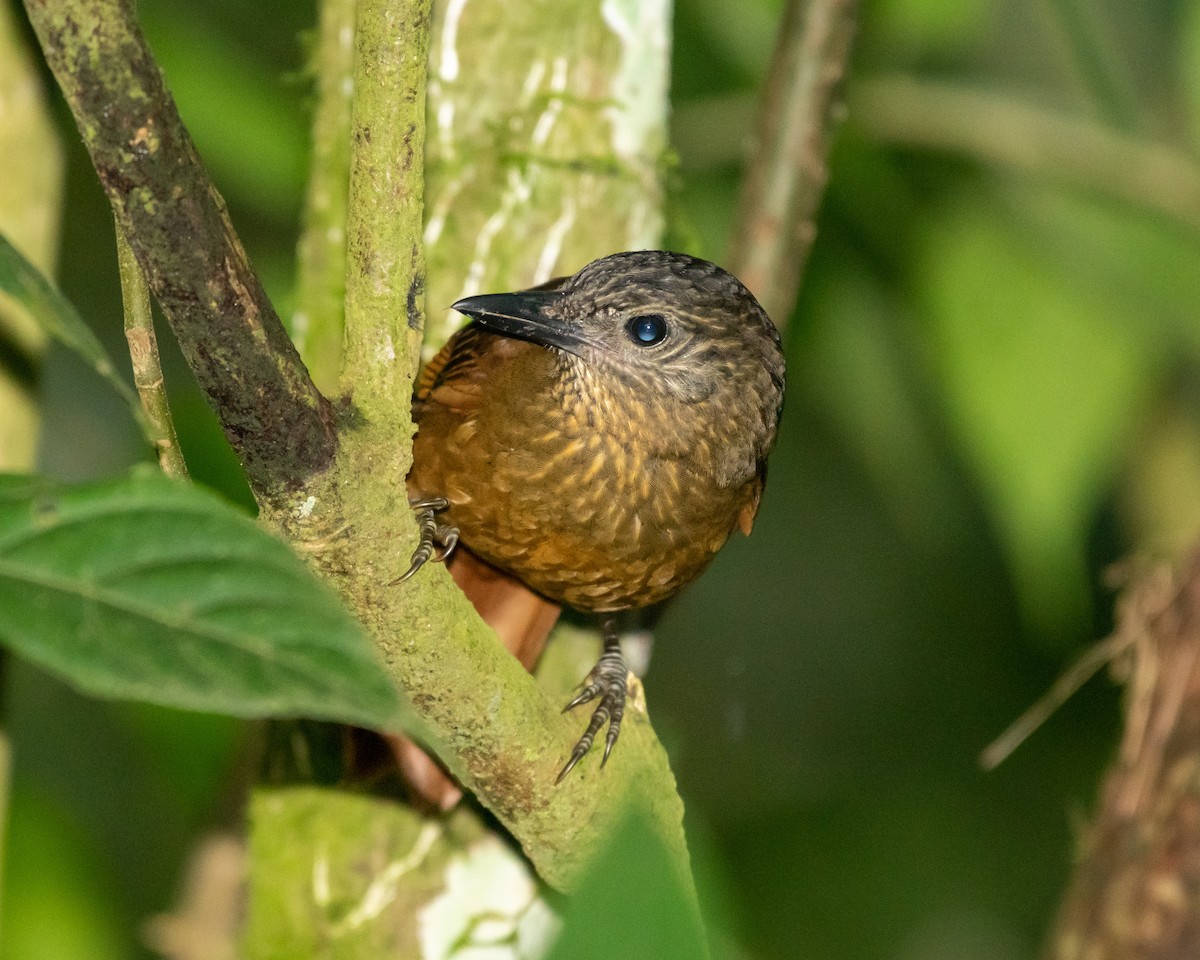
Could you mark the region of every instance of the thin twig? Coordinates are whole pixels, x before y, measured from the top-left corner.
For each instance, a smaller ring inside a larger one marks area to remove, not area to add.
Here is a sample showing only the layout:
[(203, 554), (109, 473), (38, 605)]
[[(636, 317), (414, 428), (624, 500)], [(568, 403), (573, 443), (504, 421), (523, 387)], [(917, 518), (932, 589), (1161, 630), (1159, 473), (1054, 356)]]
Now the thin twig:
[(175, 478), (188, 479), (188, 471), (178, 440), (169, 406), (152, 317), (149, 289), (129, 243), (121, 228), (116, 226), (117, 249), (124, 315), (124, 332), (129, 348), (135, 383), (152, 436), (152, 442), (164, 473)]
[(788, 0), (767, 79), (726, 265), (747, 284), (779, 327), (785, 327), (793, 307), (804, 266), (816, 234), (816, 217), (828, 177), (827, 158), (841, 83), (845, 75), (855, 23), (856, 0)]
[(1064, 672), (1055, 681), (1047, 692), (1040, 697), (979, 755), (979, 764), (985, 770), (992, 770), (1006, 759), (1061, 706), (1072, 696), (1097, 672), (1129, 646), (1129, 639), (1119, 632), (1090, 647)]
[(1172, 148), (1127, 135), (1089, 120), (1030, 105), (1008, 96), (897, 75), (856, 82), (851, 97), (852, 117), (868, 136), (881, 141), (969, 155), (996, 165), (1013, 167), (1034, 175), (1079, 185), (1170, 217), (1192, 229), (1200, 229), (1200, 164)]

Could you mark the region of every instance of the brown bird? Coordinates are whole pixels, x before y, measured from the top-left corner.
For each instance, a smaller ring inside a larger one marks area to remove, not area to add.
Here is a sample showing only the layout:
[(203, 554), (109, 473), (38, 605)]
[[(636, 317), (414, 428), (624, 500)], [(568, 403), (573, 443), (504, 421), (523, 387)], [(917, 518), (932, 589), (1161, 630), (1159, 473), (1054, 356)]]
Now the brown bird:
[[(597, 259), (570, 278), (524, 292), (468, 297), (453, 306), (474, 320), (452, 338), (422, 373), (413, 407), (418, 429), (407, 489), (423, 534), (404, 580), (435, 554), (444, 559), (459, 542), (499, 577), (514, 576), (532, 591), (521, 622), (553, 624), (552, 602), (603, 615), (649, 606), (674, 594), (698, 576), (736, 527), (749, 535), (765, 480), (765, 461), (776, 434), (784, 388), (784, 362), (777, 330), (751, 293), (736, 278), (711, 263), (677, 253), (638, 250)], [(602, 766), (618, 739), (628, 680), (613, 616), (604, 617), (602, 656), (566, 710), (595, 699), (599, 703), (559, 777), (560, 781), (588, 751), (604, 722), (609, 721)]]

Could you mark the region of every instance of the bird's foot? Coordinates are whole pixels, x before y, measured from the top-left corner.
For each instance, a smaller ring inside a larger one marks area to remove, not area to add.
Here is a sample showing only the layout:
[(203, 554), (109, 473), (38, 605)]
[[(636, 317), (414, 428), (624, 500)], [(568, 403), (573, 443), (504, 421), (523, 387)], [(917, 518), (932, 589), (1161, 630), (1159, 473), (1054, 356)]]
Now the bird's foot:
[(585, 679), (582, 691), (564, 707), (564, 713), (591, 700), (599, 699), (586, 730), (574, 748), (569, 759), (555, 781), (559, 784), (591, 748), (597, 734), (606, 721), (609, 723), (601, 766), (605, 764), (618, 738), (626, 701), (628, 670), (620, 648), (615, 622), (607, 621), (603, 629), (604, 650), (598, 662)]
[(406, 581), (416, 573), (431, 558), (436, 562), (445, 561), (458, 543), (459, 533), (458, 529), (448, 524), (440, 524), (437, 519), (437, 513), (447, 508), (450, 504), (443, 496), (410, 501), (410, 508), (414, 511), (419, 531), (418, 544), (411, 557), (410, 567), (404, 574), (389, 583), (393, 585)]

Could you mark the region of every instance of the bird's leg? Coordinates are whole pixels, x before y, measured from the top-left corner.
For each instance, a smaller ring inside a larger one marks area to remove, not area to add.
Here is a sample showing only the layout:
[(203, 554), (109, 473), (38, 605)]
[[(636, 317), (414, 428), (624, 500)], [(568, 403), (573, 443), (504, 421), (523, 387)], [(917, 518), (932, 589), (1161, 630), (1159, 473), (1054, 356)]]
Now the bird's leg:
[(605, 764), (618, 738), (626, 700), (628, 669), (622, 654), (615, 619), (608, 619), (603, 624), (602, 633), (604, 648), (600, 659), (585, 679), (582, 691), (563, 708), (565, 712), (599, 697), (599, 702), (583, 735), (577, 743), (556, 781), (560, 783), (592, 746), (595, 736), (607, 720), (609, 724), (601, 766)]
[(389, 586), (409, 580), (428, 560), (445, 561), (457, 544), (459, 536), (457, 528), (447, 524), (439, 524), (436, 513), (448, 507), (448, 502), (443, 496), (410, 501), (409, 507), (414, 511), (419, 531), (418, 544), (411, 557), (410, 567), (403, 575), (390, 582)]

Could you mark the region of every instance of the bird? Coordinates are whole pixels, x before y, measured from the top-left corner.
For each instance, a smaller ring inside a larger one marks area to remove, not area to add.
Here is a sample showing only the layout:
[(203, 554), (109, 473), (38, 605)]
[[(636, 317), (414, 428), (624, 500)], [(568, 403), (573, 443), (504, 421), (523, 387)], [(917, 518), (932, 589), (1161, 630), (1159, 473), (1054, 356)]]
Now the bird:
[[(601, 618), (603, 653), (564, 711), (597, 700), (588, 724), (557, 778), (560, 783), (589, 750), (607, 722), (602, 767), (618, 739), (625, 706), (628, 672), (617, 633), (617, 615), (662, 603), (697, 578), (735, 529), (749, 536), (766, 479), (766, 462), (778, 430), (785, 385), (785, 363), (778, 329), (749, 290), (733, 275), (705, 260), (667, 250), (619, 252), (593, 261), (573, 275), (524, 291), (468, 296), (452, 306), (470, 319), (426, 366), (414, 391), (413, 418), (417, 427), (406, 491), (421, 533), (408, 570), (394, 582), (410, 579), (427, 561), (447, 559), (456, 550), (467, 555), (457, 578), (519, 583), (525, 599), (519, 619), (544, 637), (562, 604)], [(513, 649), (527, 665), (537, 654)]]

